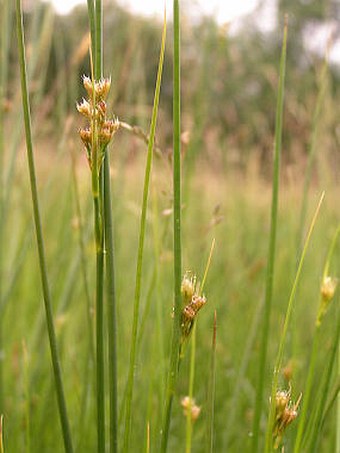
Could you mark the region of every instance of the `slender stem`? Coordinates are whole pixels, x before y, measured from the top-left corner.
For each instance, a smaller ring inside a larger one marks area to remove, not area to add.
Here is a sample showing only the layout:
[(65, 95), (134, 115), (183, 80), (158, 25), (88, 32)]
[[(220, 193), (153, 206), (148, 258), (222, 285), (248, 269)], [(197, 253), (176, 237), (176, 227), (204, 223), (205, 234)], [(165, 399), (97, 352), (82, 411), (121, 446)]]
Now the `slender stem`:
[(324, 197), (324, 192), (322, 194), (312, 220), (310, 226), (304, 245), (296, 274), (289, 299), (285, 319), (282, 333), (280, 337), (280, 343), (273, 374), (270, 411), (267, 425), (265, 453), (269, 453), (272, 448), (272, 429), (275, 413), (275, 400), (278, 384), (278, 380), (282, 362), (284, 349), (288, 328), (290, 322), (294, 301), (300, 278), (302, 269), (309, 244)]
[(174, 313), (172, 339), (170, 361), (167, 383), (165, 410), (161, 435), (161, 452), (165, 453), (167, 449), (172, 404), (178, 373), (180, 342), (181, 331), (180, 328), (181, 306), (181, 282), (182, 270), (181, 241), (181, 156), (180, 133), (180, 13), (179, 0), (174, 0), (173, 5), (173, 22), (174, 26), (173, 43), (174, 51), (173, 74), (173, 186), (174, 208)]
[(103, 237), (102, 220), (102, 206), (101, 173), (98, 175), (97, 166), (97, 159), (96, 154), (97, 150), (96, 135), (96, 131), (94, 130), (93, 151), (92, 185), (94, 208), (94, 224), (96, 248), (96, 375), (97, 397), (97, 443), (98, 453), (105, 452), (105, 391), (104, 386), (105, 382), (104, 377), (104, 350), (103, 305), (104, 267)]
[(303, 240), (303, 232), (304, 230), (308, 204), (308, 192), (311, 180), (313, 167), (315, 160), (317, 149), (317, 140), (321, 113), (327, 85), (328, 63), (328, 58), (326, 55), (320, 77), (320, 85), (312, 121), (312, 129), (308, 152), (308, 159), (304, 179), (303, 191), (297, 235), (297, 251), (300, 252)]
[[(2, 14), (1, 44), (0, 55), (0, 220), (1, 218), (0, 225), (0, 309), (3, 310), (4, 298), (3, 281), (4, 269), (4, 247), (5, 211), (5, 142), (4, 138), (5, 126), (4, 122), (5, 118), (5, 98), (7, 93), (8, 73), (9, 28), (10, 20), (10, 14), (11, 2), (8, 0), (3, 1)], [(1, 353), (0, 362), (0, 407), (3, 412), (4, 406), (3, 402), (4, 398), (3, 377), (3, 353)], [(4, 348), (2, 332), (3, 324), (3, 319), (1, 315), (0, 322), (0, 351), (3, 351)]]
[(196, 334), (197, 320), (194, 324), (193, 328), (191, 344), (190, 364), (189, 379), (189, 384), (188, 393), (190, 405), (189, 406), (187, 415), (186, 432), (186, 450), (185, 448), (186, 453), (191, 453), (193, 423), (192, 416), (193, 394), (194, 385), (195, 367), (196, 345)]
[(214, 319), (212, 341), (211, 359), (210, 366), (210, 371), (208, 392), (207, 409), (207, 451), (213, 453), (214, 449), (214, 419), (215, 411), (214, 407), (215, 397), (216, 366), (216, 343), (217, 321), (216, 309), (214, 315)]
[(26, 143), (30, 180), (34, 219), (39, 260), (46, 319), (55, 383), (60, 419), (62, 428), (65, 452), (69, 453), (73, 452), (71, 436), (62, 379), (62, 375), (56, 337), (53, 320), (52, 307), (47, 271), (41, 222), (36, 179), (33, 149), (31, 127), (30, 105), (28, 93), (24, 41), (23, 18), (20, 0), (16, 0), (17, 33), (21, 79), (21, 86), (24, 116), (26, 139)]
[(282, 140), (282, 133), (283, 111), (284, 89), (286, 58), (287, 32), (287, 18), (285, 18), (283, 41), (280, 68), (278, 95), (276, 114), (275, 136), (274, 159), (274, 171), (272, 193), (271, 221), (266, 278), (265, 303), (259, 363), (258, 378), (256, 392), (255, 411), (253, 425), (253, 436), (252, 449), (253, 453), (257, 453), (259, 446), (260, 422), (262, 411), (264, 387), (267, 362), (267, 353), (269, 338), (270, 318), (272, 302), (273, 285), (275, 262), (276, 240), (278, 205), (279, 183), (280, 160)]
[(110, 169), (109, 156), (107, 153), (104, 160), (104, 202), (105, 246), (106, 253), (107, 285), (107, 298), (108, 320), (108, 343), (109, 365), (109, 383), (110, 405), (110, 452), (114, 453), (118, 451), (118, 419), (117, 412), (118, 400), (117, 377), (117, 318), (116, 303), (115, 280), (114, 252), (113, 235), (112, 207), (110, 181)]
[(161, 47), (154, 98), (153, 109), (150, 130), (150, 134), (144, 180), (142, 204), (142, 210), (140, 222), (139, 239), (135, 286), (133, 319), (131, 341), (130, 357), (127, 390), (127, 395), (125, 419), (124, 446), (124, 453), (129, 451), (131, 428), (133, 391), (135, 371), (135, 367), (137, 352), (137, 336), (141, 290), (143, 261), (144, 245), (146, 226), (146, 219), (150, 180), (154, 146), (156, 125), (158, 110), (164, 55), (165, 50), (166, 28), (166, 21), (164, 16), (164, 22)]
[[(320, 339), (320, 334), (321, 320), (318, 312), (316, 323), (316, 330), (313, 339), (313, 343), (311, 356), (309, 360), (309, 365), (306, 384), (304, 394), (303, 392), (304, 397), (302, 403), (302, 407), (299, 419), (299, 423), (294, 447), (294, 453), (298, 453), (300, 451), (302, 443), (306, 421), (308, 407), (310, 399), (312, 392), (312, 388), (316, 363), (317, 358)], [(329, 249), (326, 260), (323, 273), (323, 280), (328, 274), (329, 267), (330, 263), (335, 247), (338, 236), (340, 232), (340, 227), (338, 227), (335, 234)], [(319, 305), (319, 311), (322, 310), (322, 295)]]

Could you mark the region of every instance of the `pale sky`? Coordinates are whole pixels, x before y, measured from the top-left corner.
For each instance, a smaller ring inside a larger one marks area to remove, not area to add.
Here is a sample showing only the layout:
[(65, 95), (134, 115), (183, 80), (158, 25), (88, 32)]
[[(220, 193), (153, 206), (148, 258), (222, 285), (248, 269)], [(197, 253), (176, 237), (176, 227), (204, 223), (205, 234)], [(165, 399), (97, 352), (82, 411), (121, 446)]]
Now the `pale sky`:
[[(185, 3), (190, 5), (190, 11), (193, 17), (197, 17), (201, 13), (214, 15), (218, 23), (223, 24), (231, 21), (232, 26), (230, 32), (238, 28), (237, 24), (238, 20), (242, 15), (251, 14), (259, 3), (259, 0), (181, 0), (183, 5)], [(116, 0), (120, 5), (131, 11), (148, 16), (157, 16), (162, 19), (164, 12), (164, 6), (166, 3), (167, 14), (170, 18), (172, 14), (173, 0)], [(312, 33), (308, 33), (306, 41), (306, 46), (310, 49), (317, 51), (320, 55), (324, 55), (328, 39), (337, 24), (330, 20), (327, 24)], [(276, 0), (271, 0), (263, 2), (261, 13), (254, 15), (254, 20), (258, 23), (260, 30), (264, 32), (273, 30), (275, 26), (276, 12)], [(66, 14), (71, 11), (74, 6), (81, 4), (86, 4), (87, 0), (45, 0), (53, 3), (57, 12), (61, 14)], [(329, 56), (331, 61), (340, 64), (340, 39), (334, 43)]]
[[(197, 12), (203, 12), (207, 14), (214, 14), (220, 23), (230, 22), (244, 14), (250, 13), (256, 6), (259, 0), (244, 0), (240, 1), (216, 0), (193, 0), (192, 2)], [(166, 3), (167, 12), (171, 13), (172, 9), (172, 0), (118, 0), (118, 3), (133, 11), (147, 15), (163, 15), (164, 5)], [(86, 4), (86, 0), (51, 0), (55, 8), (60, 14), (66, 14), (75, 6), (81, 4)]]

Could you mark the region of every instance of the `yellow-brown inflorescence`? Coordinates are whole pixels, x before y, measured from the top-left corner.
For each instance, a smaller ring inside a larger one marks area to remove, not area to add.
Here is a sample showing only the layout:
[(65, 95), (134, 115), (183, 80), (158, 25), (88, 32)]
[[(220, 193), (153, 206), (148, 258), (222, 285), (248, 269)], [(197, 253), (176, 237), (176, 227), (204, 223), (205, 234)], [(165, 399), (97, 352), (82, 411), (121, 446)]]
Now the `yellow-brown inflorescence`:
[(195, 399), (188, 397), (190, 396), (186, 396), (182, 398), (181, 403), (183, 410), (184, 415), (187, 416), (190, 414), (192, 421), (196, 421), (199, 416), (201, 411), (201, 407), (196, 405)]
[(199, 285), (197, 282), (196, 276), (186, 272), (182, 281), (181, 289), (183, 304), (184, 307), (182, 311), (181, 318), (181, 323), (182, 343), (188, 338), (190, 334), (196, 317), (200, 309), (206, 304), (206, 300), (205, 296), (199, 294)]
[(77, 109), (89, 122), (88, 126), (79, 130), (80, 137), (84, 145), (91, 170), (93, 166), (94, 159), (96, 159), (97, 169), (99, 172), (105, 153), (106, 147), (119, 127), (119, 122), (117, 118), (110, 119), (106, 117), (107, 111), (107, 106), (105, 100), (111, 87), (111, 78), (105, 78), (92, 81), (88, 76), (83, 76), (83, 85), (88, 95), (88, 99), (83, 99), (81, 103), (77, 103)]
[(276, 394), (275, 403), (275, 418), (273, 430), (274, 448), (277, 450), (282, 442), (283, 435), (286, 429), (291, 422), (297, 417), (298, 413), (298, 407), (300, 403), (302, 395), (301, 394), (296, 403), (294, 404), (291, 399), (291, 390), (278, 390)]
[(334, 297), (335, 292), (337, 287), (338, 281), (337, 279), (329, 276), (325, 276), (322, 282), (320, 290), (321, 298), (316, 324), (320, 327), (323, 318), (328, 309), (330, 303)]

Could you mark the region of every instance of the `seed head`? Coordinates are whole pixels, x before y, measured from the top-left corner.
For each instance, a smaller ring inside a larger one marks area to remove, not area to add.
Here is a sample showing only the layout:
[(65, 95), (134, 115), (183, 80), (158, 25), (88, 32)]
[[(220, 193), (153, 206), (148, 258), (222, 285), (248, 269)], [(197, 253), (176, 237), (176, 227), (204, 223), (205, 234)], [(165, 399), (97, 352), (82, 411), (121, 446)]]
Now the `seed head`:
[(94, 154), (96, 157), (96, 165), (99, 170), (105, 155), (105, 149), (118, 129), (120, 124), (118, 120), (107, 118), (107, 106), (105, 100), (108, 94), (111, 84), (111, 78), (104, 78), (92, 81), (89, 77), (83, 76), (82, 80), (85, 89), (88, 95), (88, 99), (83, 99), (82, 102), (77, 104), (77, 110), (89, 120), (89, 127), (85, 128), (79, 130), (80, 137), (84, 144), (90, 168), (92, 168), (93, 158)]
[(181, 290), (183, 301), (185, 305), (190, 302), (196, 290), (196, 276), (191, 274), (190, 272), (186, 272), (183, 278), (181, 286)]
[(287, 390), (278, 390), (276, 394), (275, 403), (275, 419), (273, 429), (274, 448), (278, 449), (282, 441), (283, 435), (286, 429), (298, 415), (298, 411), (297, 410), (301, 400), (302, 395), (301, 394), (296, 403), (294, 404), (291, 399), (291, 389)]
[(320, 291), (321, 295), (321, 299), (316, 324), (318, 326), (320, 326), (323, 318), (328, 308), (330, 303), (334, 297), (335, 292), (337, 287), (338, 281), (335, 277), (325, 276), (322, 282)]
[(103, 78), (97, 81), (95, 81), (95, 95), (98, 100), (106, 99), (107, 96), (111, 86), (111, 77), (109, 78)]
[(90, 99), (94, 98), (93, 97), (93, 84), (91, 79), (85, 75), (84, 74), (82, 79), (83, 81), (83, 85)]
[(181, 403), (181, 404), (183, 408), (183, 412), (186, 417), (190, 414), (192, 421), (196, 421), (197, 420), (199, 416), (201, 411), (201, 407), (197, 406), (195, 400), (195, 399), (188, 397), (190, 396), (186, 396), (182, 398)]
[(87, 100), (83, 98), (81, 103), (77, 103), (76, 105), (78, 112), (85, 116), (86, 118), (90, 119), (92, 115), (92, 109), (90, 104)]
[(326, 276), (323, 280), (321, 287), (321, 295), (324, 301), (330, 302), (333, 299), (336, 288), (338, 283), (337, 279), (329, 276)]

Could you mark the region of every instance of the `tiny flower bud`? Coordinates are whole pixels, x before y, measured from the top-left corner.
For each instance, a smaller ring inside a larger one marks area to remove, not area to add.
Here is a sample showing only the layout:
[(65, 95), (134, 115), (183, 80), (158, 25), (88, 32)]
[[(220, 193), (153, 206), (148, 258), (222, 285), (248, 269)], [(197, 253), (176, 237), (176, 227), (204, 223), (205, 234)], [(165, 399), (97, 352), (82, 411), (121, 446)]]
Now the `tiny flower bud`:
[(322, 320), (334, 296), (338, 282), (337, 279), (329, 276), (326, 276), (323, 280), (320, 291), (321, 295), (321, 300), (318, 314), (316, 324), (318, 328), (321, 324)]
[(199, 416), (201, 411), (201, 407), (197, 406), (195, 402), (195, 399), (188, 397), (190, 396), (186, 396), (182, 398), (181, 403), (183, 410), (184, 415), (187, 416), (190, 414), (192, 421), (196, 421)]
[(78, 103), (76, 104), (78, 112), (88, 118), (91, 118), (91, 112), (92, 110), (90, 105), (88, 101), (84, 99), (83, 99), (81, 103)]
[(90, 78), (84, 75), (83, 78), (83, 85), (88, 94), (89, 98), (92, 99), (93, 95), (93, 84)]
[(79, 131), (80, 137), (86, 147), (90, 147), (91, 145), (91, 130), (88, 128), (80, 128)]
[(110, 89), (111, 83), (111, 78), (103, 78), (95, 82), (95, 94), (98, 99), (105, 99), (107, 96)]
[(191, 300), (195, 292), (196, 281), (196, 277), (194, 276), (190, 276), (190, 273), (186, 273), (182, 281), (181, 287), (181, 291), (183, 299), (184, 305), (188, 304)]
[(321, 287), (321, 294), (323, 299), (328, 302), (332, 300), (337, 286), (337, 279), (333, 278), (329, 276), (326, 276), (323, 280)]

